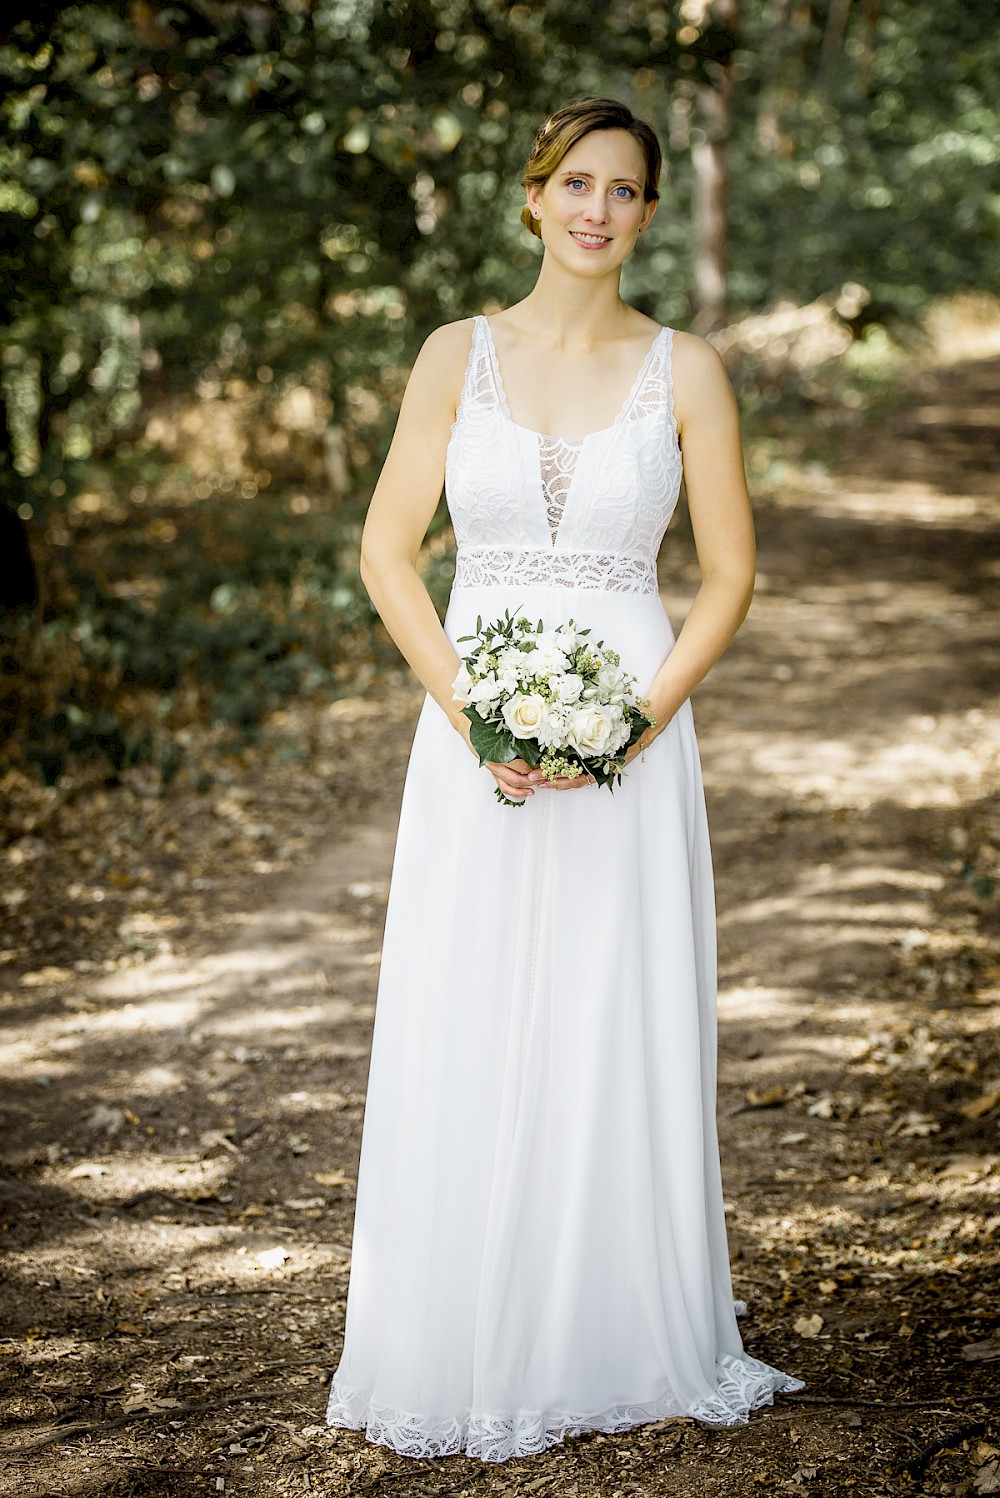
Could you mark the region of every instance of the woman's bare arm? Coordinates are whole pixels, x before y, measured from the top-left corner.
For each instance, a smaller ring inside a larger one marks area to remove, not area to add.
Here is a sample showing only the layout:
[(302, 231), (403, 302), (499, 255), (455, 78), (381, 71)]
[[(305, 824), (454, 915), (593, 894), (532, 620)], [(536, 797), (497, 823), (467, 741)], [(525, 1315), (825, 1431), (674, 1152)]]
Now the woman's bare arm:
[[(472, 319), (443, 326), (427, 337), (411, 370), (390, 447), (369, 506), (361, 539), (360, 576), (385, 627), (413, 671), (475, 755), (470, 736), (471, 725), (452, 695), (452, 683), (461, 662), (443, 627), (416, 566), (417, 556), (442, 493), (446, 451), (470, 351)], [(528, 767), (521, 759), (507, 764), (490, 764), (488, 768), (505, 793), (514, 798), (534, 793), (526, 778)]]
[(744, 467), (738, 410), (732, 388), (720, 356), (707, 342), (691, 334), (675, 334), (674, 371), (677, 399), (676, 415), (683, 458), (684, 477), (702, 583), (671, 652), (647, 690), (658, 724), (633, 746), (632, 758), (660, 732), (726, 649), (747, 614), (753, 594), (756, 560), (753, 523)]
[(461, 718), (461, 704), (452, 701), (452, 683), (460, 661), (443, 628), (416, 565), (418, 553), (442, 493), (446, 450), (468, 356), (470, 322), (445, 325), (429, 335), (421, 348), (408, 379), (391, 445), (370, 503), (361, 539), (360, 574), (366, 589), (389, 634), (421, 683), (459, 729)]

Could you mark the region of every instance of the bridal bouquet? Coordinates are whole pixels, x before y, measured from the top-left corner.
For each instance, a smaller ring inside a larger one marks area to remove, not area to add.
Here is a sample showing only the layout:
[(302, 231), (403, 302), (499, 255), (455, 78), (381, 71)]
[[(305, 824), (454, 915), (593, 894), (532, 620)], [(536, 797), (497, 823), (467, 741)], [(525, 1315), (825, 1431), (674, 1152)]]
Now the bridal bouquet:
[[(514, 619), (507, 609), (503, 618), (484, 627), (481, 615), (476, 620), (476, 635), (461, 636), (460, 642), (475, 642), (452, 682), (453, 699), (466, 704), (461, 711), (471, 720), (471, 741), (482, 763), (522, 759), (550, 780), (587, 773), (610, 790), (622, 779), (622, 762), (628, 748), (655, 722), (648, 699), (633, 695), (634, 676), (622, 670), (619, 655), (602, 641), (589, 642), (590, 629), (578, 629), (573, 621), (546, 631), (540, 619), (535, 627), (524, 616)], [(522, 806), (525, 800), (512, 800), (497, 787), (494, 794), (503, 805)]]

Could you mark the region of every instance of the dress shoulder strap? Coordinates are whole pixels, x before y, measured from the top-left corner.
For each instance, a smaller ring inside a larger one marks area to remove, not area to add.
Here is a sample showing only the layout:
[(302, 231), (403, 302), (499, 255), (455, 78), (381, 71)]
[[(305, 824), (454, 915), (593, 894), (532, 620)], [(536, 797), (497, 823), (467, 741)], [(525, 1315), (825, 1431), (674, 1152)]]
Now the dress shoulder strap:
[(648, 362), (640, 374), (630, 402), (629, 415), (635, 418), (654, 415), (665, 415), (673, 422), (673, 393), (672, 358), (673, 328), (663, 327), (650, 351)]
[(485, 317), (481, 314), (474, 316), (472, 342), (463, 390), (463, 403), (480, 407), (499, 408), (499, 401), (490, 354), (488, 330)]

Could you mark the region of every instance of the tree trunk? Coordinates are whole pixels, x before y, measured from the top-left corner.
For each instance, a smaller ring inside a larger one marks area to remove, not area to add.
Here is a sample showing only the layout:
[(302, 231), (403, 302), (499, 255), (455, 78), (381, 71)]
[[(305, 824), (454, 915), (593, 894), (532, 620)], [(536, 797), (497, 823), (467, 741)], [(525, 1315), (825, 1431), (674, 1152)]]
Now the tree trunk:
[(17, 509), (26, 496), (27, 488), (14, 466), (5, 393), (0, 391), (0, 503), (0, 613), (34, 607), (37, 601), (37, 576), (31, 553), (27, 529)]
[(843, 50), (851, 0), (830, 0), (830, 4), (822, 41), (819, 63), (819, 74), (821, 79), (828, 80), (835, 72)]
[(738, 44), (740, 20), (740, 0), (704, 0), (699, 26), (702, 50), (706, 55), (705, 77), (696, 90), (696, 130), (693, 134), (692, 161), (694, 180), (694, 218), (695, 242), (693, 331), (705, 335), (724, 325), (726, 318), (726, 267), (728, 236), (729, 146), (732, 124), (732, 56)]

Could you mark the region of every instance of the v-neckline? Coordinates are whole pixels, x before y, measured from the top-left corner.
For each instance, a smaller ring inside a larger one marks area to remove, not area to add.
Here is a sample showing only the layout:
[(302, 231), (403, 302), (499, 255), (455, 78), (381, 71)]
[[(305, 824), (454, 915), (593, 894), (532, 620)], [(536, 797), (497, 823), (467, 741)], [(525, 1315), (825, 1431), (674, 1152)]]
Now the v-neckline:
[(504, 417), (511, 427), (544, 441), (562, 442), (570, 446), (582, 447), (589, 440), (613, 433), (631, 408), (642, 386), (660, 340), (668, 330), (666, 326), (661, 327), (648, 348), (623, 405), (610, 425), (579, 437), (569, 438), (549, 433), (544, 433), (516, 422), (511, 417), (492, 330), (488, 317), (481, 313), (485, 330), (496, 391)]

